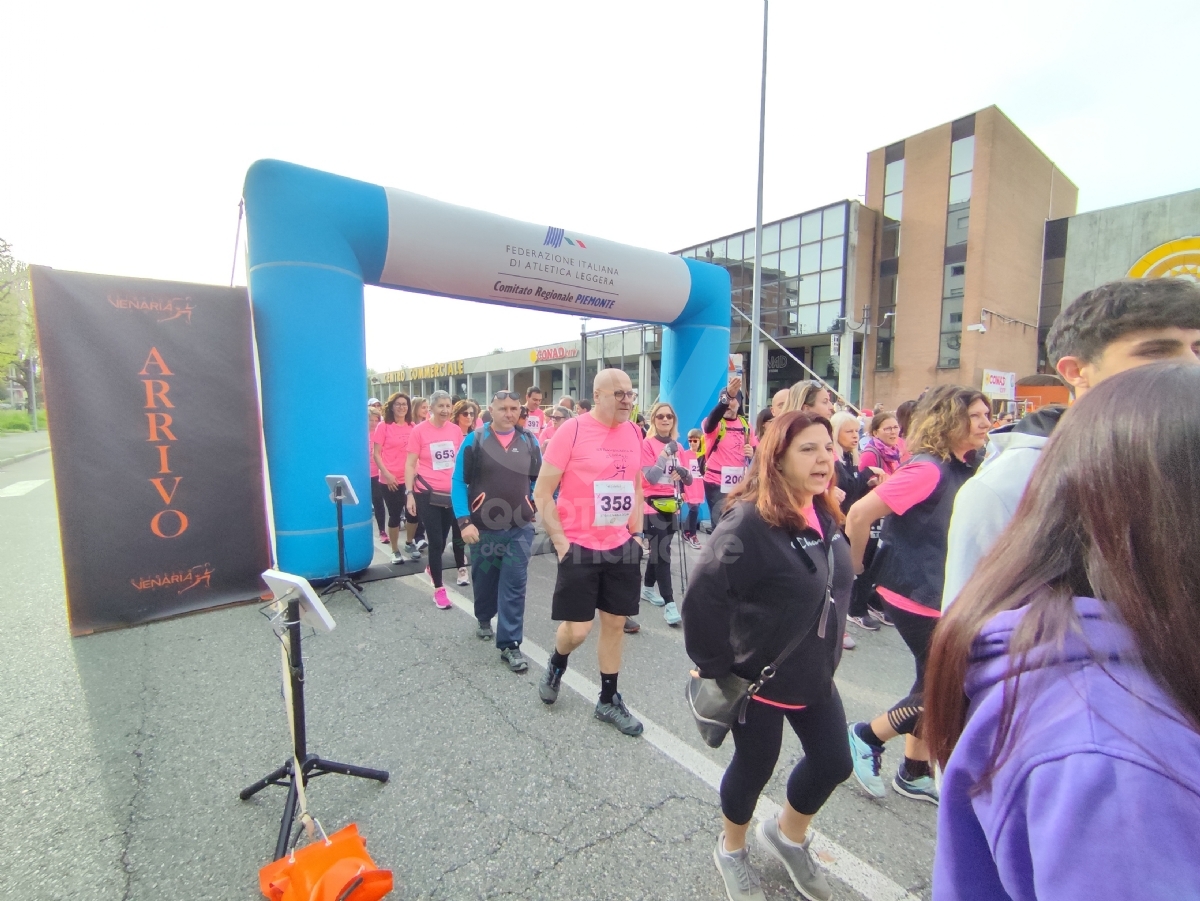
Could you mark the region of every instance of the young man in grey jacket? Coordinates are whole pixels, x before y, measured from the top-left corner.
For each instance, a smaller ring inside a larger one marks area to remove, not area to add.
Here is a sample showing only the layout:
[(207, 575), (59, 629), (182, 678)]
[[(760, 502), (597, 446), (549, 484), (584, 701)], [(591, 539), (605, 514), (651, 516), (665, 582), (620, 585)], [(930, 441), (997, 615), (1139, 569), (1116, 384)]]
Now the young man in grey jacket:
[[(1200, 363), (1200, 286), (1183, 277), (1114, 281), (1084, 293), (1059, 313), (1046, 338), (1047, 355), (1076, 398), (1108, 377), (1144, 364), (1174, 360)], [(942, 611), (950, 606), (1012, 518), (1043, 448), (1065, 408), (1048, 407), (992, 434), (989, 455), (977, 474), (962, 487), (955, 499), (950, 526)]]

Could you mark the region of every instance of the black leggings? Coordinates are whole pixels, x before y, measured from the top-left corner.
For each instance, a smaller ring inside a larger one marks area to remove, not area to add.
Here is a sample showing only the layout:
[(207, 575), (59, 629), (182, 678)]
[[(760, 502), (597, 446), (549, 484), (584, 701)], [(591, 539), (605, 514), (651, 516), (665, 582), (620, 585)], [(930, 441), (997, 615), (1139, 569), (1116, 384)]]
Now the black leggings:
[(887, 711), (888, 722), (901, 735), (912, 734), (920, 738), (920, 716), (923, 712), (923, 685), (932, 636), (939, 617), (914, 614), (898, 608), (889, 603), (887, 610), (898, 632), (914, 657), (916, 677), (908, 695)]
[(761, 793), (774, 773), (781, 747), (783, 724), (785, 717), (800, 741), (805, 754), (792, 770), (787, 783), (787, 802), (800, 814), (813, 815), (819, 810), (838, 785), (851, 775), (852, 764), (844, 709), (836, 685), (832, 685), (829, 699), (800, 710), (785, 710), (757, 701), (748, 703), (745, 724), (734, 723), (732, 730), (735, 751), (722, 779), (720, 790), (722, 813), (733, 823), (741, 825), (750, 821)]
[(710, 520), (712, 528), (715, 529), (723, 510), (727, 495), (722, 493), (720, 484), (704, 483), (705, 496), (710, 512)]
[(379, 531), (383, 532), (385, 528), (385, 501), (382, 492), (387, 489), (382, 485), (378, 476), (372, 476), (370, 480), (371, 486), (372, 503), (374, 515)]
[(855, 578), (852, 588), (849, 609), (849, 616), (862, 617), (869, 612), (868, 607), (874, 606), (878, 609), (881, 602), (877, 600), (871, 568), (878, 545), (878, 538), (870, 537), (864, 550), (864, 572)]
[(430, 503), (430, 492), (415, 492), (416, 504), (421, 523), (425, 526), (428, 549), (428, 566), (435, 589), (443, 587), (442, 574), (442, 557), (452, 528), (456, 530), (453, 511), (450, 507), (436, 506)]
[(688, 511), (683, 528), (684, 535), (693, 535), (697, 534), (699, 526), (699, 504), (688, 504)]
[(407, 494), (404, 485), (400, 483), (396, 490), (389, 489), (386, 483), (380, 483), (382, 498), (387, 510), (387, 528), (399, 528), (404, 519), (406, 498)]
[(671, 543), (674, 532), (674, 516), (657, 512), (645, 514), (644, 523), (649, 546), (646, 571), (643, 583), (646, 587), (652, 587), (657, 583), (661, 595), (666, 602), (673, 602), (673, 590), (671, 570)]

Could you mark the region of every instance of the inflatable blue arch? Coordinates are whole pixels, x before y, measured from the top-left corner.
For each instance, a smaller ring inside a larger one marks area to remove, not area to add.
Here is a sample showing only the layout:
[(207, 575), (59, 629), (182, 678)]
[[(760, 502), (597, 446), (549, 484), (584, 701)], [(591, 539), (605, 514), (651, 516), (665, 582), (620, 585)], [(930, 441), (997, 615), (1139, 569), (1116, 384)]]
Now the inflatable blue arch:
[[(363, 406), (366, 374), (363, 288), (369, 284), (505, 305), (664, 325), (660, 396), (674, 405), (682, 423), (695, 422), (714, 402), (725, 376), (729, 346), (730, 280), (724, 268), (545, 225), (527, 223), (279, 161), (263, 159), (250, 166), (244, 186), (248, 228), (249, 284), (260, 363), (263, 421), (278, 567), (309, 578), (325, 578), (338, 572), (336, 530), (323, 476), (332, 473), (348, 474), (360, 499), (370, 498)], [(347, 567), (353, 572), (371, 564), (374, 532), (369, 502), (345, 509)]]

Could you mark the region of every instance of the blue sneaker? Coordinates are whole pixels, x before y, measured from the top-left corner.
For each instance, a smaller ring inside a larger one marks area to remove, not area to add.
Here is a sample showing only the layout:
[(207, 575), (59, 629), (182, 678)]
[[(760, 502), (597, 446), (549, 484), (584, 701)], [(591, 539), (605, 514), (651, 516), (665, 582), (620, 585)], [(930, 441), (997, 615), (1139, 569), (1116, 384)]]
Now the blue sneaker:
[(911, 780), (905, 778), (898, 772), (893, 781), (893, 787), (896, 792), (906, 797), (927, 802), (938, 805), (940, 800), (939, 790), (934, 779), (930, 776), (921, 776)]
[(671, 626), (676, 626), (680, 624), (681, 620), (681, 615), (675, 603), (673, 602), (666, 602), (664, 609), (664, 618), (666, 623)]
[(886, 788), (879, 771), (884, 748), (876, 748), (861, 739), (856, 732), (856, 724), (850, 724), (848, 728), (849, 739), (852, 755), (854, 776), (862, 787), (874, 798), (885, 798)]
[(641, 600), (649, 603), (657, 607), (662, 607), (667, 603), (658, 591), (656, 587), (644, 586), (641, 593)]

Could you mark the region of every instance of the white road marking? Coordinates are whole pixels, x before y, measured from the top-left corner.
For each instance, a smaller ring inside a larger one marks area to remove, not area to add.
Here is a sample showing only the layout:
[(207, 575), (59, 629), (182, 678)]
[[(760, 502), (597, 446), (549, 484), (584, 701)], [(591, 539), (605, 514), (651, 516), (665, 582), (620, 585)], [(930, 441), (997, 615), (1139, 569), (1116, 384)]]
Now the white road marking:
[(25, 495), (42, 485), (47, 483), (49, 479), (41, 479), (16, 482), (0, 490), (0, 497), (13, 497)]
[[(812, 847), (825, 869), (835, 877), (871, 901), (920, 901), (901, 886), (836, 842), (813, 829)], [(630, 706), (631, 711), (643, 722), (644, 729), (642, 738), (667, 757), (687, 770), (715, 791), (718, 790), (725, 769)], [(589, 701), (598, 696), (600, 687), (571, 668), (563, 674), (562, 683)], [(526, 639), (521, 646), (522, 654), (544, 670), (549, 660), (549, 653), (535, 643)], [(762, 795), (755, 810), (759, 819), (779, 815), (782, 806)], [(473, 600), (447, 586), (447, 593), (455, 607), (474, 617)], [(421, 573), (401, 578), (418, 580), (431, 588), (433, 583), (427, 575)]]

